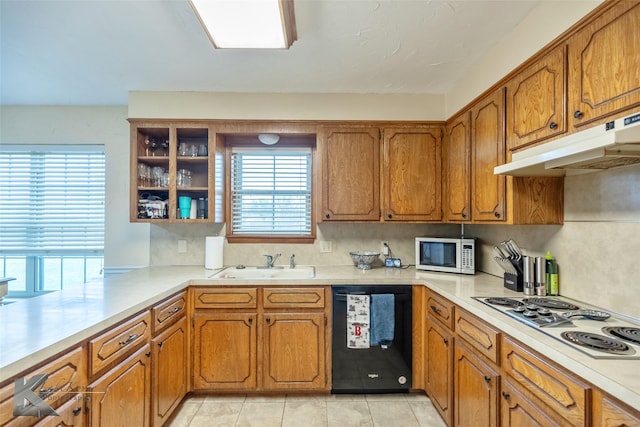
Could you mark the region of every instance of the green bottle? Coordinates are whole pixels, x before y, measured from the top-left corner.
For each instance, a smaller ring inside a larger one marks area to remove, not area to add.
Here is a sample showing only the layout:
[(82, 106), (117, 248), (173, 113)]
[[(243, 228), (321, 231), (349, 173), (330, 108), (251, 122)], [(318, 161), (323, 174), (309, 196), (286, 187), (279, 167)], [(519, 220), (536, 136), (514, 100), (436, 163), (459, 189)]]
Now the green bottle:
[(546, 279), (547, 295), (551, 296), (555, 296), (559, 295), (559, 281), (558, 270), (557, 265), (549, 250), (546, 255), (546, 259), (545, 263), (546, 269)]

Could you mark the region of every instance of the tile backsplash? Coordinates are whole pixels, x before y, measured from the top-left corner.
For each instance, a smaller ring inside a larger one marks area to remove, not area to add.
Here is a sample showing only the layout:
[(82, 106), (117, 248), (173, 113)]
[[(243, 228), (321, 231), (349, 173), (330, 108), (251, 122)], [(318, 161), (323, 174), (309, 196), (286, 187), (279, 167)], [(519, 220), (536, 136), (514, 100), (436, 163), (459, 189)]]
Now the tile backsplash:
[[(560, 270), (560, 294), (602, 306), (640, 318), (640, 282), (638, 265), (640, 250), (640, 166), (635, 165), (596, 173), (565, 177), (565, 225), (558, 226), (465, 225), (465, 235), (479, 238), (478, 269), (500, 277), (502, 272), (493, 260), (492, 246), (504, 239), (513, 238), (531, 256), (543, 256), (549, 249), (557, 260)], [(380, 241), (388, 241), (394, 256), (402, 259), (403, 264), (415, 264), (414, 237), (419, 236), (459, 235), (461, 226), (449, 224), (410, 224), (322, 223), (317, 230), (317, 241), (313, 244), (229, 244), (225, 242), (224, 265), (263, 265), (265, 254), (283, 253), (277, 264), (287, 264), (290, 255), (294, 254), (299, 265), (351, 265), (349, 250), (380, 250)], [(204, 265), (204, 235), (225, 235), (224, 224), (192, 225), (151, 225), (151, 265)], [(188, 246), (186, 253), (178, 253), (178, 240), (185, 240)], [(321, 253), (321, 242), (331, 242), (332, 252)]]

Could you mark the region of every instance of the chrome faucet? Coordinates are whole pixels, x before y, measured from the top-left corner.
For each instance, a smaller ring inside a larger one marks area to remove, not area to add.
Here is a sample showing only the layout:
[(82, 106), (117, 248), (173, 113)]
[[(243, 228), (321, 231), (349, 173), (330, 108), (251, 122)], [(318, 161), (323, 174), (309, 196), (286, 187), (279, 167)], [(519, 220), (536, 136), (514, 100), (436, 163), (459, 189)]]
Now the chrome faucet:
[(295, 254), (292, 254), (290, 257), (290, 263), (289, 265), (291, 269), (294, 269), (296, 265), (295, 264)]
[(265, 255), (266, 259), (266, 268), (273, 268), (276, 261), (281, 255), (281, 253), (276, 253), (274, 256), (270, 255)]

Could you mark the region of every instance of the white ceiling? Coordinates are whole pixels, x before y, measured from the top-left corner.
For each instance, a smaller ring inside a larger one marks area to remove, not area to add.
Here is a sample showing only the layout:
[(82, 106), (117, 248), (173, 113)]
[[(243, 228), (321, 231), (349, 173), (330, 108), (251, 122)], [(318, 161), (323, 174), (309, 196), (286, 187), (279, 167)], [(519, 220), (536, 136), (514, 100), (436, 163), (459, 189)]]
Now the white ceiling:
[(1, 103), (5, 105), (127, 105), (127, 91), (283, 92), (296, 93), (399, 93), (446, 94), (479, 58), (514, 28), (542, 0), (473, 0), (467, 1), (413, 0), (294, 0), (298, 39), (289, 50), (266, 51), (248, 50), (214, 50), (186, 0), (0, 0), (1, 36)]

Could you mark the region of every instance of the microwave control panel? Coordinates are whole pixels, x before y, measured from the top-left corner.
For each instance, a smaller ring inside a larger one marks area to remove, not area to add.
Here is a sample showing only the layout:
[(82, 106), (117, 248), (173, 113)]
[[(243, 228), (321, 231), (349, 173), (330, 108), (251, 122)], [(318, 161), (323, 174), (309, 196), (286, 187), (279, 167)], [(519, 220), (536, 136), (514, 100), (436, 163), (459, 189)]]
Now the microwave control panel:
[(463, 244), (461, 253), (462, 269), (468, 269), (475, 270), (474, 261), (474, 245), (470, 244)]

